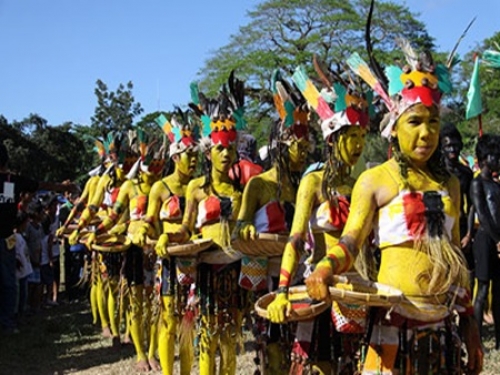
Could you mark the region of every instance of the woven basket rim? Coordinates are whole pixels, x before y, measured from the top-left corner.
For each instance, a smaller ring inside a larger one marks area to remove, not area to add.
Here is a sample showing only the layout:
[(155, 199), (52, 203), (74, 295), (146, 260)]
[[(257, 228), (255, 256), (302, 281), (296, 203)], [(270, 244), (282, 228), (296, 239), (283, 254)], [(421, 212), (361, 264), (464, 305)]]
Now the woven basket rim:
[(183, 244), (171, 244), (167, 247), (167, 251), (170, 255), (179, 256), (192, 256), (197, 254), (202, 251), (206, 250), (211, 247), (213, 243), (213, 239), (196, 239)]
[[(290, 316), (286, 318), (285, 322), (308, 320), (320, 314), (329, 308), (329, 304), (325, 301), (315, 301), (314, 304), (304, 308), (298, 309), (292, 309)], [(266, 319), (269, 319), (267, 312), (267, 308), (271, 302), (276, 298), (276, 292), (271, 292), (261, 297), (255, 302), (254, 307), (256, 313), (260, 316)], [(306, 286), (302, 285), (298, 286), (294, 286), (289, 288), (289, 294), (307, 294)]]
[(253, 256), (268, 256), (270, 257), (282, 255), (289, 237), (287, 235), (268, 233), (257, 233), (255, 239), (244, 240), (240, 239), (233, 240), (231, 244), (232, 247), (243, 254)]
[(349, 284), (355, 286), (357, 285), (366, 288), (372, 288), (380, 292), (375, 293), (352, 291), (339, 288), (333, 286), (329, 287), (329, 291), (331, 299), (339, 302), (370, 306), (389, 307), (401, 303), (404, 297), (403, 292), (391, 286), (367, 280), (364, 280), (358, 277), (353, 277), (334, 275), (334, 284)]
[[(118, 235), (114, 235), (105, 233), (97, 236), (96, 238), (96, 242), (92, 244), (92, 249), (97, 251), (104, 252), (121, 252), (125, 251), (129, 248), (131, 244), (131, 240), (127, 236), (122, 234)], [(117, 239), (114, 242), (118, 245), (110, 246), (102, 246), (101, 244), (106, 242), (107, 239)]]

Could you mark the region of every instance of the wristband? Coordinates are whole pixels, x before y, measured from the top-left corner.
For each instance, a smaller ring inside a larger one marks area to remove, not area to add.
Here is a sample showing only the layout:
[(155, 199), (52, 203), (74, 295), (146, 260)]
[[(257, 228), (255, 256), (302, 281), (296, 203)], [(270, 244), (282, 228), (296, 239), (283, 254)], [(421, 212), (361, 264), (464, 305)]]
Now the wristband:
[(289, 290), (289, 288), (285, 286), (281, 286), (277, 289), (276, 294), (288, 294)]

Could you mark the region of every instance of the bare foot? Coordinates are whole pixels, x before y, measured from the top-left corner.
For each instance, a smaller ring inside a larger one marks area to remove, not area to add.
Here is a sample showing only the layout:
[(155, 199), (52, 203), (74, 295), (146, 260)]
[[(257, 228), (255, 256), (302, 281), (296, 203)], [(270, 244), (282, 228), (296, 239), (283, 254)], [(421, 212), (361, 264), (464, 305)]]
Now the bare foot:
[(483, 314), (483, 319), (485, 324), (490, 325), (494, 324), (494, 322), (492, 314), (490, 312)]
[(159, 361), (154, 357), (150, 358), (148, 360), (150, 366), (153, 371), (161, 371), (161, 367)]
[(151, 369), (147, 360), (139, 360), (138, 362), (137, 360), (135, 367), (137, 371), (142, 372), (149, 372)]
[(125, 344), (130, 344), (132, 343), (131, 339), (129, 335), (125, 335), (123, 340), (122, 343)]
[(109, 327), (103, 327), (102, 330), (102, 336), (106, 338), (112, 338), (112, 334)]

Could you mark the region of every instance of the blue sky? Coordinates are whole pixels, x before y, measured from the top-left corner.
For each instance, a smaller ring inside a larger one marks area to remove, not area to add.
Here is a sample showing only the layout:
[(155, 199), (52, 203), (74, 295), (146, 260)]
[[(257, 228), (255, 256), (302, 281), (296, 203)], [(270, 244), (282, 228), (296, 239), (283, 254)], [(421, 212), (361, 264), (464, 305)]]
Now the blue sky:
[[(226, 44), (239, 27), (247, 22), (246, 12), (258, 4), (257, 0), (6, 0), (0, 0), (0, 113), (9, 121), (20, 120), (32, 113), (37, 113), (54, 126), (69, 121), (88, 125), (97, 103), (94, 92), (96, 79), (102, 79), (112, 91), (121, 83), (132, 81), (134, 85), (133, 93), (136, 100), (141, 103), (146, 113), (158, 110), (170, 110), (173, 104), (185, 104), (189, 99), (188, 85), (196, 76), (210, 52)], [(406, 4), (420, 15), (419, 19), (423, 21), (441, 49), (450, 50), (466, 25), (476, 14), (477, 20), (458, 50), (464, 54), (485, 38), (491, 37), (498, 29), (498, 16), (500, 12), (500, 0), (407, 0)]]

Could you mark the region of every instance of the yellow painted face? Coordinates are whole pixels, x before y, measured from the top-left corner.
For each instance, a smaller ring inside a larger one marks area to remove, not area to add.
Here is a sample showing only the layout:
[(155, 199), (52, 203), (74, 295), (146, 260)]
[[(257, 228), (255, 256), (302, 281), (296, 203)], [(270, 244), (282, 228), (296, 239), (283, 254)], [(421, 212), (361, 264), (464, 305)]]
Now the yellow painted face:
[(210, 149), (210, 159), (212, 163), (212, 168), (218, 171), (227, 173), (230, 169), (233, 164), (236, 160), (236, 147), (233, 142), (226, 147), (221, 144), (217, 144)]
[(123, 170), (123, 169), (118, 166), (115, 166), (115, 170), (116, 176), (118, 181), (124, 181), (125, 179), (125, 174)]
[(439, 142), (440, 119), (438, 110), (436, 106), (428, 107), (419, 103), (406, 110), (400, 117), (397, 122), (392, 135), (397, 137), (400, 148), (402, 154), (415, 164), (421, 164), (428, 161), (438, 146)]
[(306, 163), (310, 145), (308, 138), (302, 138), (298, 140), (296, 139), (292, 139), (289, 149), (289, 163), (290, 161), (289, 167), (291, 172), (299, 172), (303, 171)]
[(343, 133), (339, 135), (338, 142), (339, 157), (346, 165), (351, 166), (355, 165), (358, 161), (364, 148), (365, 142), (366, 129), (359, 126), (349, 126)]
[(198, 153), (192, 150), (187, 150), (176, 155), (175, 162), (176, 167), (177, 171), (183, 175), (188, 176), (192, 176), (196, 170), (197, 163), (198, 159)]

